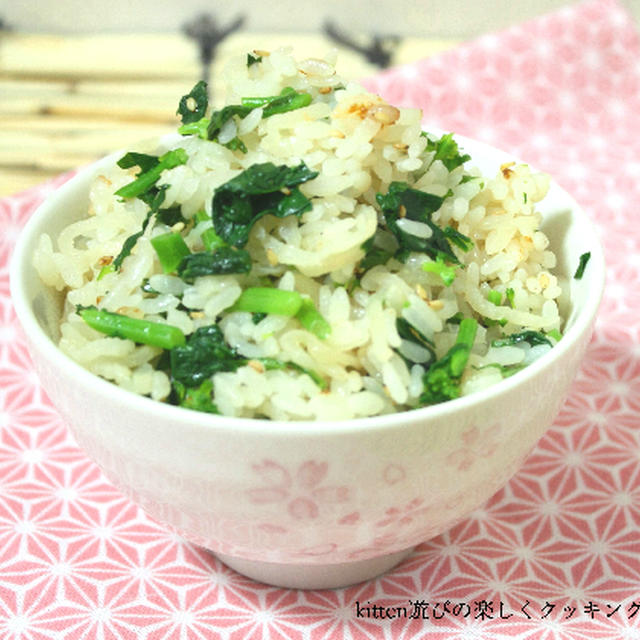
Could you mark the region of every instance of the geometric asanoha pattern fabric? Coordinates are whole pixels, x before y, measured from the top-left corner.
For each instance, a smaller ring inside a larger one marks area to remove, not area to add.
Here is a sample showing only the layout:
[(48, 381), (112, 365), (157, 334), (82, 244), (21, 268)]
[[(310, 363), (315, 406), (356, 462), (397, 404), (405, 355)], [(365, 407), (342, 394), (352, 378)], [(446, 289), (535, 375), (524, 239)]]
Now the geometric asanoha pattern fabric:
[(485, 37), (437, 57), (392, 70), (366, 82), (391, 102), (423, 108), (426, 123), (498, 146), (552, 174), (583, 205), (600, 230), (608, 263), (607, 289), (586, 361), (558, 418), (512, 481), (483, 507), (455, 528), (425, 543), (397, 569), (376, 580), (338, 591), (289, 591), (256, 584), (226, 568), (210, 554), (168, 532), (120, 494), (78, 448), (40, 388), (17, 325), (9, 296), (8, 263), (16, 235), (32, 211), (66, 176), (0, 202), (0, 638), (75, 639), (297, 638), (572, 639), (640, 639), (640, 230), (637, 223), (640, 198), (640, 47), (637, 31), (622, 6), (611, 0), (582, 3), (495, 35)]

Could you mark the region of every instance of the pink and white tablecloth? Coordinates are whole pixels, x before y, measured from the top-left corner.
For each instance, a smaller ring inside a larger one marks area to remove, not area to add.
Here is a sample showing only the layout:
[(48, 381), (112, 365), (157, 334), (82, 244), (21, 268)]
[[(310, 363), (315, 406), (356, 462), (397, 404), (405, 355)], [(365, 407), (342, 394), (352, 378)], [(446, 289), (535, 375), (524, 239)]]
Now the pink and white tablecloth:
[(211, 555), (164, 530), (113, 488), (78, 448), (40, 388), (24, 346), (9, 297), (8, 262), (17, 233), (34, 208), (65, 177), (0, 202), (0, 639), (49, 639), (332, 638), (477, 638), (640, 639), (640, 156), (640, 39), (631, 19), (615, 0), (591, 0), (468, 44), (434, 58), (391, 70), (366, 82), (391, 102), (423, 107), (426, 123), (489, 142), (549, 172), (580, 201), (599, 226), (608, 261), (608, 287), (585, 364), (558, 419), (511, 482), (466, 521), (423, 545), (396, 570), (377, 580), (337, 591), (288, 591), (256, 584), (226, 568)]

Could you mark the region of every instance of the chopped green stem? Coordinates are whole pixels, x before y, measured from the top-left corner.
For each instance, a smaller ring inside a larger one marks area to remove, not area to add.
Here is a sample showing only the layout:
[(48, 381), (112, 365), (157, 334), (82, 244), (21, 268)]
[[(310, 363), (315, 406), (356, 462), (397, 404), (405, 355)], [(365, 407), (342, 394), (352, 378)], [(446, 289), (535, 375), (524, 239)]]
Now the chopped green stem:
[(329, 323), (319, 312), (316, 308), (312, 300), (303, 298), (301, 306), (296, 316), (304, 328), (323, 340), (327, 338), (331, 332), (331, 327)]
[(422, 404), (433, 404), (460, 397), (460, 381), (468, 361), (475, 338), (478, 326), (477, 320), (470, 318), (465, 318), (461, 320), (455, 344), (451, 348), (444, 357), (432, 364), (423, 377), (424, 389), (420, 399)]
[(198, 210), (194, 215), (194, 220), (196, 224), (206, 221), (211, 220), (211, 217), (207, 214), (205, 210)]
[(294, 89), (286, 86), (278, 96), (256, 97), (246, 97), (241, 100), (243, 107), (253, 108), (263, 107), (263, 119), (279, 113), (283, 113), (301, 108), (307, 106), (311, 103), (312, 99), (310, 94), (303, 92), (298, 92)]
[(500, 306), (502, 301), (502, 295), (499, 291), (495, 290), (490, 290), (487, 297), (488, 301), (497, 306)]
[(178, 128), (178, 133), (185, 136), (188, 135), (195, 135), (202, 139), (207, 140), (208, 138), (208, 130), (210, 122), (209, 118), (204, 117), (197, 121), (186, 123), (182, 125)]
[(462, 354), (460, 349), (458, 352), (460, 356), (452, 358), (452, 362), (450, 368), (453, 375), (460, 376), (464, 369), (477, 332), (478, 324), (476, 320), (472, 318), (464, 318), (460, 324), (455, 346), (458, 347), (463, 347), (466, 353)]
[(226, 246), (225, 241), (217, 234), (213, 228), (209, 228), (202, 231), (201, 238), (203, 243), (205, 247), (208, 251), (212, 251), (222, 247)]
[(436, 261), (428, 261), (423, 263), (422, 268), (425, 272), (430, 272), (439, 275), (445, 285), (446, 286), (450, 286), (456, 278), (456, 266), (446, 264), (442, 256), (438, 254)]
[(515, 292), (513, 288), (507, 288), (505, 294), (508, 302), (511, 307), (514, 308), (514, 304)]
[(157, 163), (152, 167), (145, 171), (143, 170), (134, 181), (118, 189), (115, 194), (125, 198), (131, 198), (139, 196), (149, 190), (150, 187), (155, 184), (164, 170), (170, 169), (186, 163), (188, 159), (186, 151), (180, 147), (172, 150), (157, 158)]
[(244, 290), (231, 309), (233, 311), (244, 311), (254, 313), (263, 313), (288, 316), (294, 317), (300, 311), (303, 301), (301, 295), (294, 291), (287, 291), (279, 289), (267, 287), (251, 287)]
[(562, 335), (558, 329), (554, 329), (547, 332), (547, 335), (552, 338), (557, 342), (562, 338)]
[(122, 314), (97, 309), (96, 307), (86, 307), (78, 310), (78, 313), (87, 324), (94, 329), (109, 336), (124, 339), (129, 339), (137, 343), (159, 347), (163, 349), (171, 349), (185, 344), (185, 336), (179, 328), (170, 325), (129, 317)]
[(109, 273), (116, 271), (116, 266), (112, 263), (103, 266), (97, 276), (96, 280), (99, 281)]
[(591, 252), (586, 252), (581, 255), (579, 259), (579, 265), (574, 275), (574, 279), (580, 280), (584, 273), (587, 264), (591, 256)]
[(175, 271), (184, 257), (191, 253), (183, 238), (179, 233), (170, 232), (156, 236), (151, 239), (151, 243), (157, 254), (164, 273), (167, 274)]

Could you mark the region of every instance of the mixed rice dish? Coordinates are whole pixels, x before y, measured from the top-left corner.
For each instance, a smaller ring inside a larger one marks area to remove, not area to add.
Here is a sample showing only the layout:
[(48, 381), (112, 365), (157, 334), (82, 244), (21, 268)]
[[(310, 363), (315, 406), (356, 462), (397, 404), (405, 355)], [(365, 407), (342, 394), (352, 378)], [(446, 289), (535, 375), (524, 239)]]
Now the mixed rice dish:
[(550, 178), (515, 162), (496, 167), (494, 175), (481, 175), (451, 134), (435, 135), (422, 130), (420, 109), (396, 108), (356, 83), (340, 80), (331, 58), (296, 61), (287, 50), (249, 53), (227, 65), (227, 106), (213, 110), (202, 81), (178, 102), (179, 134), (160, 140), (156, 149), (128, 152), (92, 182), (88, 215), (64, 229), (58, 237), (42, 236), (33, 260), (42, 280), (65, 296), (59, 348), (89, 371), (131, 391), (162, 402), (228, 416), (282, 420), (340, 420), (405, 411), (450, 400), (485, 389), (522, 369), (551, 349), (561, 337), (562, 320), (558, 303), (562, 290), (537, 206), (547, 193)]

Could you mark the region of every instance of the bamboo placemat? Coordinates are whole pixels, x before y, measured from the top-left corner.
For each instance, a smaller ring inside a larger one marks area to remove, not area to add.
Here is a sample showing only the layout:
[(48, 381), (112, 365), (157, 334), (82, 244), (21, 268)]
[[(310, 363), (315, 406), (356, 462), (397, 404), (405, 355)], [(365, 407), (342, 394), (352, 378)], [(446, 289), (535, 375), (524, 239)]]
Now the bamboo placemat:
[[(177, 120), (173, 117), (179, 97), (188, 91), (201, 74), (197, 45), (181, 33), (153, 34), (50, 35), (9, 32), (0, 32), (0, 197), (12, 194), (140, 140), (164, 134), (175, 126)], [(272, 50), (281, 46), (291, 46), (299, 57), (323, 56), (331, 48), (338, 49), (340, 73), (349, 80), (374, 75), (379, 69), (356, 52), (339, 46), (322, 34), (266, 34), (237, 32), (220, 44), (210, 70), (211, 85), (214, 103), (223, 99), (220, 72), (227, 58), (256, 48)], [(424, 40), (412, 38), (402, 40), (395, 49), (392, 64), (400, 64), (424, 58), (455, 45), (454, 40)]]

